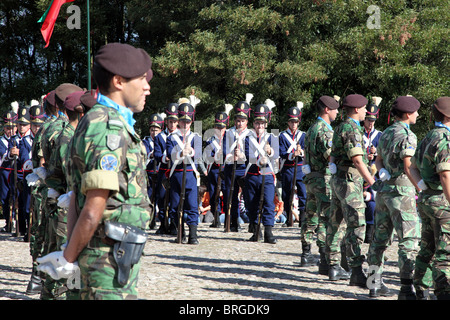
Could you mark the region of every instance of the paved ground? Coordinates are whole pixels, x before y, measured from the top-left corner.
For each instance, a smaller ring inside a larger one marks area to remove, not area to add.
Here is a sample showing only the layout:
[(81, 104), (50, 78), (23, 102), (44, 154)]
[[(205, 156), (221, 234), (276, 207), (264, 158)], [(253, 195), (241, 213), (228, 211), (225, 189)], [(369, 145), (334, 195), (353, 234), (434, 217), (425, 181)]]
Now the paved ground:
[[(349, 286), (347, 281), (330, 282), (327, 276), (318, 275), (316, 267), (303, 268), (299, 266), (301, 250), (298, 227), (286, 228), (275, 226), (274, 233), (278, 239), (278, 244), (255, 243), (246, 241), (250, 236), (246, 223), (240, 233), (226, 233), (221, 229), (209, 228), (209, 224), (201, 224), (199, 228), (199, 245), (175, 244), (172, 237), (154, 235), (155, 230), (151, 230), (143, 259), (139, 282), (139, 298), (147, 300), (309, 300), (368, 300), (368, 290)], [(31, 258), (29, 254), (29, 244), (19, 239), (3, 233), (0, 237), (0, 300), (36, 300), (39, 296), (27, 296), (25, 292), (31, 270)], [(384, 275), (385, 282), (396, 295), (388, 298), (379, 298), (379, 300), (396, 300), (400, 284), (398, 276), (397, 257), (397, 243), (395, 239), (387, 254), (388, 258)], [(318, 258), (317, 248), (314, 244), (312, 251)], [(367, 253), (368, 245), (364, 243), (363, 252)], [(0, 227), (5, 224), (0, 220)]]

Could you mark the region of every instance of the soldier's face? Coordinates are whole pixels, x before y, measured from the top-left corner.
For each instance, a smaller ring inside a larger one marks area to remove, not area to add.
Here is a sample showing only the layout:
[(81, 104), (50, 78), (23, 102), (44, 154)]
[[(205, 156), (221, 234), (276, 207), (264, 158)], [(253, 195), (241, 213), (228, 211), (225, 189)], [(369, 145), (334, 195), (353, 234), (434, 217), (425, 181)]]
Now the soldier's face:
[(367, 109), (366, 111), (366, 106), (362, 106), (364, 107), (358, 108), (359, 120), (360, 121), (364, 121), (366, 115)]
[(337, 109), (330, 109), (328, 115), (329, 113), (330, 122), (332, 122), (336, 119), (339, 112), (339, 110)]
[(12, 136), (14, 133), (14, 128), (16, 127), (9, 126), (5, 126), (4, 128), (4, 132), (5, 134), (8, 138)]
[(179, 127), (181, 131), (185, 131), (189, 130), (192, 123), (192, 121), (179, 121)]
[(150, 95), (150, 86), (146, 79), (146, 73), (139, 77), (123, 81), (122, 92), (122, 97), (126, 107), (127, 107), (134, 113), (138, 113), (144, 110), (146, 96)]
[(367, 119), (365, 119), (364, 122), (364, 126), (368, 131), (372, 130), (372, 129), (374, 126), (375, 121), (371, 121)]
[(262, 121), (255, 121), (254, 124), (254, 128), (257, 134), (259, 135), (263, 133), (264, 133), (266, 126), (266, 122)]
[(150, 136), (153, 138), (162, 131), (161, 130), (161, 129), (157, 127), (154, 127), (154, 126), (150, 128)]
[(239, 117), (236, 117), (235, 122), (235, 126), (237, 130), (244, 129), (246, 128), (248, 123), (248, 119)]
[(215, 126), (215, 128), (214, 126), (216, 136), (220, 137), (223, 136), (224, 132), (226, 131), (226, 127)]
[(36, 134), (40, 127), (41, 126), (37, 125), (31, 124), (31, 127), (30, 128), (34, 136)]
[(299, 121), (293, 120), (289, 120), (288, 122), (288, 126), (291, 131), (296, 131), (298, 129)]
[(415, 113), (410, 113), (409, 120), (410, 120), (409, 123), (411, 124), (415, 124), (419, 115), (418, 112), (418, 111), (413, 112)]
[(18, 130), (20, 135), (24, 135), (30, 128), (30, 124), (25, 125), (23, 124), (18, 124)]
[(178, 124), (178, 120), (168, 119), (167, 123), (167, 127), (170, 132), (171, 132), (177, 129)]

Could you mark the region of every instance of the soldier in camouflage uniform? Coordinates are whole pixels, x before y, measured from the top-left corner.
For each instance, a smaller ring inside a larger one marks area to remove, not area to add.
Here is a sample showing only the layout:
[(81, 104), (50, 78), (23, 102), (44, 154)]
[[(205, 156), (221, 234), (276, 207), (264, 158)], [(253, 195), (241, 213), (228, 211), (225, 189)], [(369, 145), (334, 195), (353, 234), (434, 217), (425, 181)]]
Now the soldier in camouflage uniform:
[(140, 260), (147, 237), (145, 231), (148, 227), (152, 213), (147, 192), (147, 177), (145, 169), (146, 150), (134, 129), (133, 113), (138, 113), (143, 110), (146, 96), (150, 94), (150, 87), (148, 83), (152, 76), (151, 59), (145, 51), (125, 44), (111, 43), (100, 48), (95, 58), (93, 74), (100, 92), (97, 97), (98, 102), (80, 121), (72, 139), (71, 166), (69, 174), (74, 188), (69, 209), (68, 222), (68, 235), (69, 241), (65, 250), (54, 252), (38, 260), (41, 264), (39, 268), (56, 278), (65, 278), (76, 277), (78, 269), (81, 275), (80, 298), (84, 300), (93, 299), (137, 299), (136, 288), (140, 266)]
[(397, 299), (415, 299), (412, 283), (415, 257), (417, 253), (420, 234), (420, 223), (418, 214), (416, 210), (415, 188), (419, 189), (416, 185), (412, 185), (413, 177), (410, 170), (411, 158), (414, 154), (417, 146), (417, 139), (415, 135), (410, 129), (410, 125), (416, 123), (420, 102), (412, 96), (400, 96), (395, 101), (392, 107), (391, 114), (395, 116), (397, 121), (383, 132), (378, 145), (378, 155), (375, 162), (383, 185), (377, 189), (375, 224), (375, 233), (369, 248), (368, 260), (369, 266), (377, 266), (374, 270), (376, 275), (375, 282), (369, 285), (369, 296), (374, 297), (381, 295), (386, 296), (393, 295), (384, 284), (381, 278), (384, 253), (395, 229), (398, 236), (399, 257), (398, 262), (400, 272), (401, 288)]
[[(46, 226), (45, 232), (43, 252), (44, 255), (60, 249), (60, 245), (63, 243), (61, 239), (62, 232), (58, 226), (59, 216), (58, 218), (57, 198), (60, 194), (59, 189), (64, 186), (59, 186), (59, 180), (53, 182), (51, 186), (47, 184), (48, 171), (52, 165), (52, 158), (57, 146), (55, 142), (68, 122), (67, 115), (65, 111), (64, 102), (68, 95), (77, 91), (82, 91), (81, 87), (68, 83), (64, 83), (55, 88), (55, 100), (59, 115), (47, 128), (43, 133), (41, 142), (42, 154), (44, 160), (43, 164), (45, 171), (42, 176), (46, 187), (43, 191), (43, 203), (42, 208)], [(43, 289), (41, 293), (41, 299), (64, 299), (65, 288), (59, 283), (55, 282), (51, 277), (47, 277), (44, 283)]]
[(361, 253), (361, 246), (365, 237), (365, 205), (363, 195), (363, 184), (364, 180), (371, 185), (375, 182), (367, 166), (367, 156), (363, 144), (363, 132), (359, 121), (364, 121), (368, 101), (364, 96), (357, 94), (352, 94), (345, 97), (343, 101), (343, 105), (348, 117), (335, 129), (332, 142), (331, 161), (336, 172), (332, 177), (330, 183), (332, 191), (332, 198), (330, 216), (327, 229), (327, 242), (326, 249), (330, 266), (329, 276), (330, 280), (339, 280), (334, 278), (334, 271), (340, 259), (340, 248), (339, 229), (344, 222), (347, 226), (344, 241), (349, 265), (352, 270), (349, 285), (365, 287), (367, 278), (362, 269), (362, 264), (365, 256)]
[(430, 270), (430, 266), (432, 262), (432, 279), (434, 283), (434, 292), (438, 300), (450, 300), (450, 269), (449, 265), (450, 231), (450, 144), (450, 97), (440, 97), (432, 106), (435, 122), (435, 128), (429, 132), (419, 144), (415, 155), (412, 160), (413, 164), (413, 170), (419, 170), (422, 181), (418, 180), (418, 185), (422, 190), (418, 202), (418, 207), (422, 223), (422, 234), (420, 244), (420, 249), (415, 261), (414, 284), (416, 291), (417, 299), (428, 299), (427, 289), (432, 285)]
[[(67, 165), (66, 159), (66, 154), (71, 151), (68, 149), (70, 141), (73, 135), (79, 119), (82, 115), (84, 111), (80, 99), (85, 91), (75, 91), (67, 96), (64, 103), (64, 112), (68, 118), (68, 122), (62, 122), (62, 131), (54, 137), (54, 150), (47, 164), (47, 175), (45, 181), (48, 188), (56, 191), (54, 199), (67, 192), (67, 185), (65, 173)], [(50, 243), (49, 250), (58, 251), (67, 240), (67, 208), (58, 205), (54, 216), (49, 221), (49, 226), (51, 229), (49, 243)], [(65, 279), (61, 281), (55, 281), (48, 277), (45, 283), (45, 287), (51, 294), (51, 296), (61, 299), (73, 299), (76, 295), (76, 291), (68, 291)]]
[(311, 222), (305, 224), (310, 227), (306, 229), (306, 233), (312, 235), (305, 238), (312, 238), (313, 233), (317, 230), (317, 245), (320, 253), (319, 274), (328, 275), (328, 264), (325, 253), (326, 235), (326, 227), (330, 212), (331, 195), (330, 184), (331, 174), (328, 167), (332, 145), (333, 131), (331, 124), (337, 117), (339, 105), (338, 101), (334, 98), (327, 96), (323, 96), (318, 99), (316, 104), (319, 115), (318, 120), (307, 130), (305, 138), (305, 158), (303, 168), (305, 175), (304, 181), (306, 186), (307, 195), (306, 208), (306, 220)]
[(55, 97), (55, 91), (53, 90), (43, 98), (43, 107), (45, 114), (43, 121), (33, 140), (31, 155), (32, 164), (33, 168), (33, 172), (27, 176), (27, 182), (31, 189), (31, 206), (33, 213), (33, 220), (31, 228), (30, 247), (30, 252), (33, 263), (33, 270), (31, 278), (26, 291), (27, 294), (36, 294), (40, 293), (42, 288), (41, 283), (41, 277), (45, 278), (44, 274), (40, 275), (36, 268), (37, 264), (36, 259), (43, 253), (44, 239), (46, 231), (47, 219), (43, 219), (43, 212), (42, 205), (44, 190), (46, 190), (46, 186), (42, 178), (37, 174), (43, 167), (44, 160), (42, 153), (41, 142), (44, 132), (48, 127), (56, 118), (57, 113)]

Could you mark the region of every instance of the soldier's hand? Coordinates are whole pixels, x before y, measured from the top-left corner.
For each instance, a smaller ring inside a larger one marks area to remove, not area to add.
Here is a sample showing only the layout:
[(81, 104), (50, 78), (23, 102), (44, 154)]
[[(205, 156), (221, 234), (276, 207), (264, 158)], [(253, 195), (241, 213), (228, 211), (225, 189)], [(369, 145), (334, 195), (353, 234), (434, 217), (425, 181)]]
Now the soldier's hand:
[(78, 262), (70, 263), (65, 259), (63, 255), (63, 251), (55, 251), (43, 257), (37, 259), (38, 264), (37, 269), (42, 272), (47, 273), (51, 277), (56, 280), (63, 278), (69, 278), (75, 273), (79, 270)]
[(13, 156), (19, 156), (19, 149), (16, 147), (12, 147), (10, 151), (10, 155)]
[(234, 151), (234, 161), (236, 161), (241, 157), (241, 153), (239, 148), (237, 146)]
[(265, 147), (264, 149), (267, 155), (271, 155), (272, 148), (271, 147), (269, 143), (266, 143)]

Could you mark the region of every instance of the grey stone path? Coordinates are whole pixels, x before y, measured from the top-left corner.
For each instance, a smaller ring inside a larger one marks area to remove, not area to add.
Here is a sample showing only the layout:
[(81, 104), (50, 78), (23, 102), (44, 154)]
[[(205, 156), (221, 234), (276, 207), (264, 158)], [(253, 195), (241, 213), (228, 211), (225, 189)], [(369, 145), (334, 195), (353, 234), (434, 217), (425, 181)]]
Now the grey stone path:
[[(155, 230), (149, 231), (149, 239), (144, 252), (139, 282), (139, 298), (147, 300), (301, 300), (369, 300), (367, 289), (349, 286), (347, 281), (330, 282), (327, 276), (318, 275), (316, 266), (305, 268), (300, 267), (301, 246), (298, 227), (286, 228), (277, 225), (273, 230), (278, 240), (277, 244), (256, 243), (246, 241), (250, 236), (245, 223), (241, 232), (232, 232), (226, 233), (221, 229), (209, 228), (209, 224), (200, 224), (199, 229), (199, 245), (176, 244), (173, 237), (155, 235)], [(4, 232), (0, 237), (0, 300), (36, 300), (38, 296), (26, 296), (25, 291), (31, 273), (31, 258), (29, 252), (29, 244)], [(400, 286), (398, 275), (397, 258), (397, 243), (395, 240), (387, 252), (388, 260), (385, 267), (384, 280), (396, 295), (388, 298), (379, 298), (379, 300), (395, 300)], [(313, 244), (312, 252), (318, 258), (317, 247)], [(364, 243), (362, 252), (367, 253), (368, 245)]]

